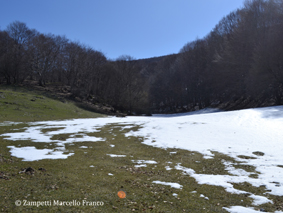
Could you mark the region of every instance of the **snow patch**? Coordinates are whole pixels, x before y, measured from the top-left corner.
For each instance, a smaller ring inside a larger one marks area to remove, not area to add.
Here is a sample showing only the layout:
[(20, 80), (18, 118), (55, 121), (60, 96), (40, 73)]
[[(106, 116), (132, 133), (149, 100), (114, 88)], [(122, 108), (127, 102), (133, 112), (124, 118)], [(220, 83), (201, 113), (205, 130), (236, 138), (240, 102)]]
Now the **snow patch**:
[(171, 170), (173, 169), (168, 166), (165, 166), (165, 169), (167, 170)]
[(177, 198), (178, 196), (178, 194), (174, 193), (172, 195)]
[(68, 157), (73, 155), (75, 153), (63, 154), (63, 151), (55, 151), (52, 149), (38, 149), (35, 147), (31, 146), (23, 147), (7, 146), (7, 148), (10, 148), (11, 155), (16, 157), (19, 158), (23, 158), (23, 161), (35, 161), (45, 159), (65, 159)]
[(233, 206), (231, 207), (227, 208), (228, 207), (223, 207), (223, 209), (225, 209), (227, 211), (231, 213), (257, 213), (259, 212), (252, 207), (235, 206)]
[(145, 164), (141, 164), (133, 166), (137, 168), (142, 167), (147, 167), (147, 165)]
[(110, 154), (105, 154), (111, 157), (126, 157), (126, 155), (122, 155)]
[(164, 185), (167, 185), (173, 187), (171, 188), (182, 189), (183, 186), (177, 183), (167, 182), (157, 181), (153, 181), (153, 183)]
[(202, 197), (207, 200), (208, 200), (210, 199), (202, 194), (200, 194), (200, 197)]
[(270, 203), (273, 204), (273, 201), (272, 201), (265, 197), (257, 195), (250, 195), (249, 198), (250, 196), (253, 200), (254, 198), (254, 200), (252, 204), (253, 205), (257, 205), (255, 206), (261, 205), (266, 203)]
[(132, 160), (133, 163), (142, 164), (157, 164), (157, 162), (152, 160)]

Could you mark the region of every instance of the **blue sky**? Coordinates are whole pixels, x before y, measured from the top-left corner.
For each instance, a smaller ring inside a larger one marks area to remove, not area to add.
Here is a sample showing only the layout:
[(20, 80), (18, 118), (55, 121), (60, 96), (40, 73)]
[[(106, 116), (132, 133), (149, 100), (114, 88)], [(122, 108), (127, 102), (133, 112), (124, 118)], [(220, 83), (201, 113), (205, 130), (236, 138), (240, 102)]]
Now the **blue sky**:
[(124, 54), (129, 55), (137, 59), (146, 58), (176, 53), (188, 42), (201, 38), (208, 34), (221, 19), (232, 11), (243, 6), (243, 0), (0, 0), (0, 29), (5, 30), (7, 25), (17, 20), (26, 23), (29, 28), (35, 29), (42, 33), (51, 33), (57, 35), (64, 35), (72, 41), (78, 41), (104, 53), (108, 59), (114, 59)]

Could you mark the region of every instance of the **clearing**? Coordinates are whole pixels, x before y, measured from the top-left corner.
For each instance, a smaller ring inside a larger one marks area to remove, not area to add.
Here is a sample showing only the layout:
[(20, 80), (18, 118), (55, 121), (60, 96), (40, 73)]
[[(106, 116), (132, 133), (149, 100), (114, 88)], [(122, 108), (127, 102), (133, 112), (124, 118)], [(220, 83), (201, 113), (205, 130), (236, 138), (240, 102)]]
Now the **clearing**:
[[(92, 114), (93, 118), (46, 121), (40, 121), (33, 112), (29, 112), (29, 103), (44, 101), (45, 97), (35, 96), (36, 100), (23, 103), (7, 98), (16, 95), (3, 90), (1, 95), (5, 97), (0, 99), (0, 107), (9, 103), (9, 110), (20, 111), (25, 107), (31, 118), (36, 118), (37, 122), (20, 122), (16, 119), (0, 123), (0, 212), (55, 212), (59, 211), (94, 212), (254, 212), (262, 211), (275, 212), (283, 212), (283, 106), (224, 112), (208, 109), (192, 113), (169, 115), (157, 115), (149, 117), (102, 117)], [(117, 196), (119, 190), (126, 192), (126, 198), (122, 199)], [(17, 96), (26, 96), (17, 92)], [(71, 111), (79, 110), (71, 107)], [(82, 115), (87, 116), (83, 110)], [(9, 111), (5, 112), (9, 117)], [(54, 105), (50, 108), (55, 109)]]

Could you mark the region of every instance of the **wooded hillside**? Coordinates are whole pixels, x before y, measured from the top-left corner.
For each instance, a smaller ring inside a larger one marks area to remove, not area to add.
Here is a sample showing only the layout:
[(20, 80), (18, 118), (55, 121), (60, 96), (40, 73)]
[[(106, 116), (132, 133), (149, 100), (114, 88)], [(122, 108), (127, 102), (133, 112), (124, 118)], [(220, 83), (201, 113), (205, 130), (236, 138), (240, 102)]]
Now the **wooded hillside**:
[(108, 60), (102, 53), (84, 45), (70, 41), (66, 37), (40, 33), (33, 29), (29, 29), (26, 24), (18, 21), (12, 23), (4, 30), (0, 32), (0, 84), (27, 84), (36, 81), (38, 85), (45, 87), (55, 84), (59, 85), (72, 96), (93, 103), (104, 103), (112, 106), (117, 110), (127, 113), (147, 113), (158, 112), (163, 113), (189, 111), (207, 107), (220, 107), (226, 109), (234, 109), (274, 105), (281, 105), (283, 101), (283, 0), (247, 0), (242, 8), (235, 11), (224, 17), (206, 37), (188, 43), (183, 46), (178, 54), (146, 59), (135, 60), (129, 56), (122, 56), (114, 61)]

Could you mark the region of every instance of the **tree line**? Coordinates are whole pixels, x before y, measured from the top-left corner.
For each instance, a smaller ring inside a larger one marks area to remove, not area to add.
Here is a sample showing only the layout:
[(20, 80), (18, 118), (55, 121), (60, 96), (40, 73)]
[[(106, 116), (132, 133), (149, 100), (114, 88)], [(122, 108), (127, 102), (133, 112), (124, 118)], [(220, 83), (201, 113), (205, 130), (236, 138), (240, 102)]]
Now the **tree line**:
[(6, 30), (0, 32), (0, 84), (21, 84), (36, 81), (38, 85), (45, 87), (54, 84), (59, 84), (68, 86), (73, 96), (78, 97), (83, 100), (88, 100), (92, 102), (105, 103), (109, 104), (122, 111), (131, 113), (133, 109), (138, 110), (143, 108), (142, 102), (146, 102), (146, 95), (143, 90), (144, 80), (140, 74), (137, 66), (132, 57), (124, 55), (113, 61), (107, 60), (104, 54), (91, 48), (76, 42), (69, 41), (66, 37), (40, 33), (33, 29), (29, 29), (25, 23), (16, 21), (7, 26)]
[(245, 0), (243, 8), (232, 12), (222, 19), (208, 35), (202, 39), (198, 39), (183, 46), (179, 54), (166, 57), (154, 67), (153, 83), (150, 88), (150, 102), (154, 105), (155, 109), (161, 112), (172, 111), (176, 112), (185, 111), (214, 106), (230, 109), (234, 109), (283, 104), (283, 0)]
[(184, 44), (179, 53), (150, 59), (135, 60), (130, 56), (124, 55), (114, 60), (108, 60), (103, 53), (76, 42), (69, 41), (66, 37), (40, 33), (33, 29), (29, 29), (26, 24), (18, 21), (12, 23), (4, 30), (0, 32), (0, 84), (20, 84), (27, 82), (36, 81), (41, 87), (57, 83), (70, 87), (72, 95), (91, 102), (106, 103), (121, 111), (128, 113), (173, 112), (189, 111), (207, 107), (220, 107), (230, 109), (283, 104), (283, 0), (246, 0), (243, 7), (225, 16), (206, 37)]

